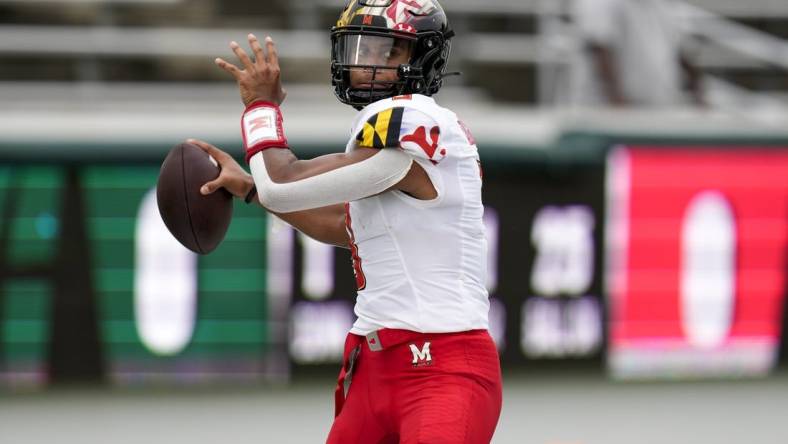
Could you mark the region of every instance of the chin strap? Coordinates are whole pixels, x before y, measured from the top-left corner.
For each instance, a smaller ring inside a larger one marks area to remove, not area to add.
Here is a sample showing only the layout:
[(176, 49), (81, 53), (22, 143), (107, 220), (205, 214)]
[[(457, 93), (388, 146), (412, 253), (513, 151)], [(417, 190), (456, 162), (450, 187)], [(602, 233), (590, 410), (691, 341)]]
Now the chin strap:
[(462, 76), (463, 74), (462, 72), (458, 71), (453, 71), (455, 72), (442, 73), (444, 74), (439, 74), (438, 79), (439, 80), (441, 80), (448, 77), (457, 76)]

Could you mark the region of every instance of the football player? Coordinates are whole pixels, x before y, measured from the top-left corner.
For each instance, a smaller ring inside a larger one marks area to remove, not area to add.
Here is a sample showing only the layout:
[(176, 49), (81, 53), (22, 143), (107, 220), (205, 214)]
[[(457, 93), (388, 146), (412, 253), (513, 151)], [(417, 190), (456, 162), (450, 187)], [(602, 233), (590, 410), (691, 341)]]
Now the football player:
[(501, 410), (501, 377), (497, 350), (487, 330), (489, 302), (485, 287), (486, 255), (479, 157), (473, 137), (453, 112), (438, 105), (432, 97), (442, 87), (453, 34), (442, 7), (434, 0), (349, 0), (332, 32), (332, 82), (338, 100), (359, 110), (345, 152), (300, 161), (288, 147), (280, 105), (285, 98), (275, 43), (268, 37), (262, 45), (253, 34), (248, 37), (253, 56), (234, 41), (230, 46), (242, 65), (238, 66), (218, 58), (215, 62), (237, 80), (244, 105), (242, 131), (251, 177), (228, 154), (204, 142), (193, 140), (221, 163), (221, 176), (203, 186), (205, 195), (223, 187), (248, 201), (256, 196), (261, 205), (307, 235), (326, 243), (350, 248), (358, 291), (355, 309), (357, 319), (347, 337), (343, 364), (335, 393), (335, 418), (327, 443), (489, 443)]

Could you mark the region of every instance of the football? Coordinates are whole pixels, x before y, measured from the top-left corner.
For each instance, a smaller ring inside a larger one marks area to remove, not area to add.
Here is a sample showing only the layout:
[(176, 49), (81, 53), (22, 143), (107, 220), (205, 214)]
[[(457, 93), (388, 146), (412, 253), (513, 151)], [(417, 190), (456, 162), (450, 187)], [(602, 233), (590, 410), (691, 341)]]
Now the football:
[(214, 250), (223, 240), (232, 218), (233, 204), (232, 195), (222, 188), (209, 195), (201, 195), (200, 190), (202, 185), (218, 177), (220, 170), (218, 163), (204, 151), (195, 145), (183, 142), (172, 149), (163, 162), (158, 179), (156, 194), (159, 211), (165, 225), (175, 238), (188, 249), (200, 254), (207, 254)]

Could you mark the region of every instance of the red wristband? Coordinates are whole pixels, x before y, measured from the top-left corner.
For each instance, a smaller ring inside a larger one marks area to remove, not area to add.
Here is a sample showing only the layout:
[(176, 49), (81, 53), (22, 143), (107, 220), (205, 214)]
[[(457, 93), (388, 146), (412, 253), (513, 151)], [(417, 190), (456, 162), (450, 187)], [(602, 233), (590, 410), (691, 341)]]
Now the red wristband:
[(244, 111), (241, 121), (242, 133), (244, 143), (246, 163), (248, 163), (252, 156), (257, 153), (270, 148), (276, 148), (289, 149), (286, 137), (284, 135), (282, 114), (279, 106), (273, 103), (265, 101), (254, 101)]

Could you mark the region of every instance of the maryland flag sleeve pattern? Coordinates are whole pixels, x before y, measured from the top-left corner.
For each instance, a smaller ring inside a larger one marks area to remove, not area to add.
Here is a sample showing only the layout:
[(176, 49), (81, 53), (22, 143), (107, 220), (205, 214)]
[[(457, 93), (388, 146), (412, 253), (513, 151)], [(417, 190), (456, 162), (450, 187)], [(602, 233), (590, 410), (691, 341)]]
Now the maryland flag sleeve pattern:
[(356, 137), (356, 139), (359, 143), (358, 147), (375, 148), (380, 149), (388, 147), (398, 147), (400, 143), (400, 138), (404, 108), (400, 107), (394, 107), (382, 111), (370, 117)]
[(398, 148), (414, 157), (428, 160), (434, 164), (438, 164), (448, 154), (441, 138), (441, 129), (437, 121), (431, 116), (417, 109), (406, 107), (393, 107), (379, 112), (370, 117), (356, 135), (357, 147), (378, 149), (387, 148)]

